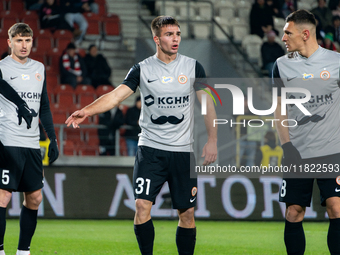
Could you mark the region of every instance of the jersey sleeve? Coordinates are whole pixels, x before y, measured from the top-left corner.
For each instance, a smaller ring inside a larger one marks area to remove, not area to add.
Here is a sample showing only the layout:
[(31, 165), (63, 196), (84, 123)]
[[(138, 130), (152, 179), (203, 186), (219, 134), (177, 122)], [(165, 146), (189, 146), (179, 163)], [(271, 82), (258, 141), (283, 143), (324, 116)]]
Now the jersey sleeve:
[(206, 83), (206, 74), (204, 69), (202, 65), (197, 61), (196, 60), (195, 71), (195, 80), (194, 87), (195, 91), (197, 91), (201, 89), (202, 87), (201, 83)]
[(136, 92), (138, 85), (139, 87), (140, 81), (140, 66), (139, 64), (135, 64), (129, 71), (127, 75), (122, 83), (122, 84), (126, 85), (132, 90), (135, 92)]
[(40, 107), (40, 119), (43, 126), (50, 140), (52, 140), (56, 139), (56, 136), (53, 123), (52, 115), (50, 109), (49, 101), (46, 86), (46, 72), (45, 74), (45, 78), (44, 82), (43, 87), (41, 98)]
[(280, 98), (281, 94), (281, 88), (284, 87), (283, 81), (282, 81), (278, 67), (277, 62), (276, 60), (273, 66), (272, 75), (272, 87), (274, 87), (278, 88), (278, 95)]
[(12, 102), (19, 107), (19, 105), (21, 105), (25, 104), (25, 102), (12, 87), (6, 81), (2, 79), (2, 73), (0, 68), (0, 94), (1, 94), (7, 99)]

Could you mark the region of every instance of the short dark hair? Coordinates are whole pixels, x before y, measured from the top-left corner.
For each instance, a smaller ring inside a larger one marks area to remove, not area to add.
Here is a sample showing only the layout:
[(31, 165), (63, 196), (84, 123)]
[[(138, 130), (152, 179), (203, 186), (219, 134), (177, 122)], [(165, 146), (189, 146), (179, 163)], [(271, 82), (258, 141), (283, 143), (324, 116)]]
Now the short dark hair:
[(272, 131), (267, 131), (267, 132), (264, 137), (265, 139), (270, 140), (275, 140), (276, 138), (275, 133)]
[(17, 35), (25, 37), (33, 37), (33, 31), (29, 26), (28, 24), (24, 23), (15, 23), (14, 25), (9, 28), (8, 33), (9, 39), (11, 39)]
[(286, 17), (286, 22), (293, 22), (296, 24), (311, 24), (315, 26), (316, 26), (316, 21), (315, 17), (312, 13), (307, 10), (301, 9), (302, 10), (298, 10), (290, 14)]
[(175, 25), (179, 27), (181, 27), (180, 26), (177, 20), (174, 18), (170, 16), (157, 16), (151, 23), (151, 28), (153, 35), (155, 35), (159, 36), (160, 34), (160, 29), (164, 26), (171, 25)]
[(91, 51), (92, 48), (97, 46), (95, 44), (91, 44), (88, 48), (88, 51)]

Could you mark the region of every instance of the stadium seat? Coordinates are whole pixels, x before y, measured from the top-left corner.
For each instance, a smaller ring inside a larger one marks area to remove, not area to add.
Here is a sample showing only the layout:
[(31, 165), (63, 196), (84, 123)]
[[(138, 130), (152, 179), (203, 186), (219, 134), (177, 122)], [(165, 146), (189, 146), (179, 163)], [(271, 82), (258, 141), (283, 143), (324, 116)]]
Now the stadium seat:
[(47, 56), (47, 62), (46, 71), (50, 73), (50, 72), (55, 73), (59, 73), (59, 65), (60, 57), (62, 53), (61, 53), (62, 51), (57, 48), (53, 48), (49, 50), (48, 50), (46, 54)]
[(55, 42), (55, 46), (59, 49), (59, 51), (63, 52), (66, 49), (67, 45), (73, 40), (71, 40), (67, 38), (57, 38)]
[(194, 35), (196, 39), (208, 39), (211, 35), (211, 24), (209, 23), (194, 23), (196, 24), (192, 24), (194, 29)]
[(75, 99), (74, 92), (73, 88), (69, 85), (65, 84), (59, 86), (56, 86), (54, 93), (56, 97), (56, 104), (58, 104), (59, 109), (62, 109), (69, 110), (71, 106), (73, 106), (75, 103)]
[(233, 39), (235, 43), (241, 43), (243, 38), (247, 35), (249, 34), (248, 24), (242, 19), (238, 18), (233, 19), (230, 24), (231, 24)]
[(220, 18), (229, 20), (234, 18), (235, 16), (235, 3), (228, 1), (222, 1), (215, 5), (215, 12), (218, 14), (215, 16), (219, 16)]
[(77, 153), (75, 145), (73, 141), (65, 140), (63, 142), (63, 154), (69, 156), (76, 156), (77, 154)]
[(82, 94), (89, 94), (93, 95), (95, 94), (95, 90), (93, 86), (91, 85), (77, 85), (77, 88), (76, 86), (75, 92), (77, 95)]
[(53, 34), (53, 36), (55, 39), (62, 38), (66, 38), (70, 40), (74, 39), (73, 38), (73, 33), (71, 31), (67, 30), (59, 29), (60, 30), (56, 30)]
[(32, 59), (40, 62), (44, 64), (45, 66), (46, 62), (46, 57), (44, 52), (41, 52), (36, 49), (37, 48), (32, 48), (31, 52), (29, 56)]
[(77, 104), (79, 108), (82, 108), (89, 104), (90, 104), (96, 99), (95, 94), (78, 94), (77, 97), (77, 103), (79, 104)]
[(274, 26), (277, 30), (279, 33), (278, 37), (281, 38), (282, 38), (283, 34), (284, 34), (283, 30), (283, 26), (284, 27), (286, 22), (285, 21), (283, 18), (280, 18), (274, 17)]
[(79, 149), (79, 155), (84, 156), (98, 156), (99, 154), (99, 147), (97, 146), (91, 146), (87, 145), (80, 148)]
[(103, 31), (105, 40), (116, 40), (121, 39), (120, 36), (120, 21), (118, 16), (114, 14), (108, 14), (103, 17)]
[(0, 1), (0, 12), (6, 11), (7, 10), (7, 6), (6, 1), (2, 0), (4, 1)]
[(101, 18), (100, 16), (90, 12), (89, 12), (84, 15), (88, 23), (88, 28), (86, 32), (86, 40), (97, 40), (101, 38), (102, 37), (102, 33), (101, 29), (102, 27)]
[[(58, 124), (64, 124), (66, 120), (67, 115), (65, 111), (61, 111), (60, 109), (58, 110), (54, 110), (56, 109), (51, 107), (51, 110), (53, 118), (53, 123)], [(52, 113), (52, 109), (54, 109), (53, 111)]]
[(25, 8), (24, 1), (20, 0), (10, 0), (8, 3), (8, 10), (10, 10), (12, 12), (21, 13), (24, 9), (25, 11)]
[[(20, 18), (22, 20), (26, 18), (33, 18), (37, 20), (39, 20), (39, 16), (37, 12), (36, 11), (32, 11), (28, 10), (23, 12), (21, 10), (20, 15), (19, 19)], [(36, 32), (35, 30), (34, 32)]]
[(54, 75), (46, 74), (46, 83), (54, 87), (54, 95), (55, 93), (56, 95), (56, 90), (55, 88), (58, 87), (59, 87), (59, 75), (57, 74)]
[(2, 16), (1, 23), (1, 28), (6, 31), (8, 31), (9, 28), (13, 25), (19, 21), (17, 17), (9, 16), (5, 15), (7, 16)]
[(121, 137), (120, 138), (120, 156), (128, 156), (128, 153), (127, 146), (125, 138)]
[(259, 36), (255, 35), (246, 35), (242, 41), (242, 47), (245, 51), (247, 54), (250, 61), (254, 62), (258, 62), (261, 57), (261, 51), (260, 53), (261, 46), (263, 43), (262, 39)]
[(96, 88), (96, 93), (97, 97), (99, 97), (113, 90), (115, 88), (111, 85), (101, 85)]
[(53, 36), (52, 32), (48, 29), (41, 29), (36, 33), (35, 31), (35, 36), (42, 38), (51, 38), (49, 39), (53, 40)]
[(24, 17), (26, 18), (22, 19), (22, 22), (28, 24), (33, 31), (36, 32), (34, 31), (39, 31), (40, 29), (40, 23), (39, 19), (37, 19), (33, 17)]
[(195, 18), (197, 19), (202, 20), (211, 20), (212, 18), (212, 10), (213, 6), (207, 3), (202, 3), (198, 2), (194, 4), (197, 6), (198, 10), (198, 14), (199, 16)]
[(4, 52), (8, 51), (9, 47), (8, 48), (7, 38), (8, 40), (8, 35), (0, 35), (0, 54), (4, 53)]
[(41, 52), (48, 52), (53, 46), (53, 41), (51, 37), (44, 37), (46, 36), (40, 37), (40, 35), (34, 39), (34, 43), (36, 48)]

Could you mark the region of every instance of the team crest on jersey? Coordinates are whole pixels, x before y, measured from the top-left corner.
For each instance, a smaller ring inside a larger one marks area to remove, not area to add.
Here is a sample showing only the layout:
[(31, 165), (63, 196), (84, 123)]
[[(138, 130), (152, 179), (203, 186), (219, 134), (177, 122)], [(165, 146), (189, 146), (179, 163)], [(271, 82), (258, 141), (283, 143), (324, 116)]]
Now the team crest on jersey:
[(173, 81), (173, 77), (167, 77), (163, 76), (162, 79), (162, 83), (171, 83)]
[(337, 184), (340, 185), (340, 176), (337, 176), (336, 181)]
[(184, 75), (180, 75), (178, 78), (178, 82), (181, 84), (185, 84), (187, 82), (188, 78)]
[(195, 196), (197, 192), (197, 187), (193, 187), (191, 192), (192, 196)]
[(324, 80), (328, 80), (330, 78), (330, 74), (329, 71), (325, 70), (320, 73), (320, 78)]
[(38, 81), (41, 81), (42, 80), (42, 76), (38, 73), (37, 74), (36, 72), (35, 77)]
[(22, 79), (25, 80), (30, 80), (30, 76), (28, 75), (22, 74)]
[(312, 74), (308, 74), (304, 73), (303, 76), (303, 80), (309, 80), (314, 78), (314, 75)]

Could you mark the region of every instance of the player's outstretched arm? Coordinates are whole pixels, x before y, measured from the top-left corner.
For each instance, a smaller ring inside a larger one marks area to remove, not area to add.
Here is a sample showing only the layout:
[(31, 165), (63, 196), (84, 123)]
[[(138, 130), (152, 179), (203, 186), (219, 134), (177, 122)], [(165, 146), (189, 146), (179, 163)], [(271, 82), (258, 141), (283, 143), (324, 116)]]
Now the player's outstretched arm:
[(17, 111), (18, 115), (18, 124), (21, 125), (23, 117), (27, 124), (27, 129), (31, 128), (31, 124), (33, 117), (35, 113), (31, 111), (26, 103), (10, 85), (4, 80), (0, 78), (0, 94), (1, 94), (7, 99), (12, 102), (18, 107)]
[[(203, 164), (204, 165), (208, 165), (216, 161), (217, 157), (217, 126), (213, 127), (214, 119), (216, 119), (217, 118), (213, 102), (209, 95), (207, 95), (207, 113), (204, 117), (205, 124), (208, 136), (208, 140), (206, 144), (204, 145), (202, 154), (201, 156), (205, 158)], [(200, 90), (196, 92), (199, 102), (201, 103), (202, 94), (208, 94), (202, 90)]]
[(86, 106), (80, 110), (74, 112), (65, 122), (69, 128), (70, 124), (75, 128), (79, 128), (79, 124), (81, 123), (88, 117), (105, 112), (113, 108), (123, 101), (128, 97), (134, 93), (127, 85), (121, 84), (115, 89), (109, 93), (105, 94), (96, 100), (92, 103)]

